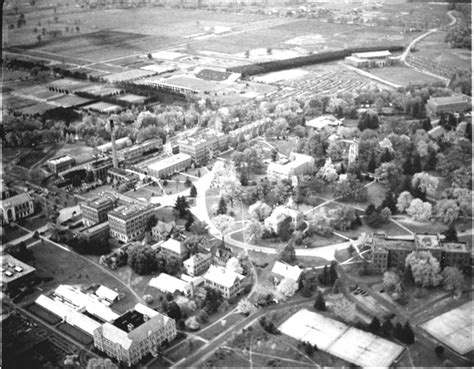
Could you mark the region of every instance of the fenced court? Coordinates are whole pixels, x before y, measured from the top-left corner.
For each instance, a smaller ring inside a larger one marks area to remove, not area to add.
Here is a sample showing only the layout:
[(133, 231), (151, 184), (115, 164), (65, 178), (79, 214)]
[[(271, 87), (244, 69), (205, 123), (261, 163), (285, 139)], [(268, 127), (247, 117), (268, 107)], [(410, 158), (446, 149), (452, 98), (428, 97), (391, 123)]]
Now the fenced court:
[(472, 310), (474, 307), (474, 302), (472, 301), (430, 320), (421, 325), (422, 328), (434, 337), (460, 354), (464, 355), (474, 350), (473, 331), (474, 328), (472, 316)]
[(352, 363), (358, 366), (367, 367), (390, 367), (395, 360), (401, 355), (404, 349), (402, 346), (372, 334), (349, 326), (345, 324), (329, 318), (317, 313), (302, 309), (287, 320), (278, 328), (281, 332), (303, 342), (307, 342), (330, 354)]

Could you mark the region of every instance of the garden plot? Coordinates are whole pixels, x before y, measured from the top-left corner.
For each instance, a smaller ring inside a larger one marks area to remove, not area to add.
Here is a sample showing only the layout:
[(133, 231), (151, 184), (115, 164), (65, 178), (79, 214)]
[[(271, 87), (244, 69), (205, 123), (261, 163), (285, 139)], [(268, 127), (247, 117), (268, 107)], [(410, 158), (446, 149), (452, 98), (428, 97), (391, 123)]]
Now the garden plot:
[(317, 313), (302, 309), (291, 317), (280, 326), (279, 330), (283, 333), (304, 342), (308, 342), (329, 353), (330, 354), (362, 367), (390, 367), (395, 360), (402, 354), (404, 347), (374, 335), (346, 325)]
[(472, 316), (472, 311), (474, 307), (474, 302), (470, 300), (470, 302), (430, 320), (420, 326), (437, 339), (462, 355), (474, 350), (473, 331), (474, 328)]

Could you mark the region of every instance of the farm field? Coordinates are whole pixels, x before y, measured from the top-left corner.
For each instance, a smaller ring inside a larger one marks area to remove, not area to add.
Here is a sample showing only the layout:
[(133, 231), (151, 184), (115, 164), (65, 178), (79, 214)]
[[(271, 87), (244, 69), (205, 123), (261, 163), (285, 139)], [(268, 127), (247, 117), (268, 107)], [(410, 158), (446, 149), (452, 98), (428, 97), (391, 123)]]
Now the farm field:
[(370, 69), (370, 73), (387, 80), (390, 82), (404, 86), (422, 84), (429, 84), (433, 83), (440, 82), (440, 79), (435, 78), (412, 69), (406, 67), (400, 66), (390, 66), (392, 67), (376, 68)]

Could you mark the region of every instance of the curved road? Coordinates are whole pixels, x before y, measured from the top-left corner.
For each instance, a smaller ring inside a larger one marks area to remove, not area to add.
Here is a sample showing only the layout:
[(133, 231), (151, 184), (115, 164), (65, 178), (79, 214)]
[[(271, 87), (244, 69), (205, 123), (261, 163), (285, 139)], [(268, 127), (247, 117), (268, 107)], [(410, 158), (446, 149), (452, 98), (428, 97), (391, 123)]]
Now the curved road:
[[(443, 80), (447, 85), (450, 80), (444, 77), (414, 66), (408, 63), (406, 60), (407, 57), (410, 52), (418, 42), (434, 33), (439, 31), (439, 28), (434, 28), (412, 40), (403, 53), (400, 57), (400, 60), (407, 66), (415, 70), (435, 78)], [(453, 15), (453, 11), (448, 11), (447, 15), (451, 18), (451, 22), (446, 27), (452, 27), (457, 21), (456, 17)]]

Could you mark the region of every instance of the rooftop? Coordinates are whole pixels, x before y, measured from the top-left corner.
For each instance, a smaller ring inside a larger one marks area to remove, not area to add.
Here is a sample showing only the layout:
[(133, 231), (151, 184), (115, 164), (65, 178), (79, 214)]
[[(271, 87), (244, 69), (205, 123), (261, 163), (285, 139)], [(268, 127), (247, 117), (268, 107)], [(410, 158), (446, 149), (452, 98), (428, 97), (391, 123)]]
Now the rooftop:
[(139, 215), (148, 210), (152, 208), (151, 207), (137, 204), (130, 204), (126, 205), (123, 205), (109, 212), (109, 217), (111, 216), (126, 220), (126, 219)]
[(148, 169), (151, 170), (157, 171), (162, 170), (171, 166), (175, 164), (183, 162), (189, 160), (191, 160), (191, 156), (187, 154), (182, 153), (178, 153), (178, 154), (173, 155), (164, 159), (161, 159), (149, 165), (148, 164)]
[(194, 90), (200, 92), (212, 91), (223, 88), (225, 87), (215, 82), (203, 80), (194, 77), (182, 75), (183, 76), (177, 76), (171, 77), (167, 79), (163, 79), (158, 81), (150, 81), (151, 84), (155, 84), (167, 87), (174, 87), (178, 88)]
[(97, 196), (92, 199), (86, 203), (88, 206), (96, 209), (99, 208), (106, 206), (112, 206), (114, 201), (114, 199), (106, 194), (105, 196)]
[(468, 247), (466, 242), (443, 242), (443, 247), (446, 251), (453, 252), (462, 252), (460, 253), (470, 252), (469, 247)]
[(185, 248), (184, 244), (177, 240), (171, 238), (160, 244), (161, 249), (162, 248), (168, 250), (179, 255), (182, 255), (186, 250), (186, 246)]
[(415, 244), (420, 248), (440, 248), (441, 246), (440, 241), (438, 235), (429, 234), (416, 234), (415, 237)]
[(436, 105), (440, 105), (456, 103), (469, 102), (469, 97), (465, 95), (461, 94), (455, 94), (455, 95), (443, 97), (430, 97), (429, 101), (434, 103)]
[(304, 164), (314, 162), (314, 160), (311, 156), (292, 152), (288, 158), (289, 159), (285, 159), (278, 161), (280, 162), (272, 162), (268, 165), (271, 171), (271, 167), (279, 167), (296, 168)]
[(0, 261), (2, 265), (2, 277), (1, 279), (2, 283), (9, 283), (12, 281), (34, 272), (37, 269), (19, 260), (8, 254), (3, 254), (5, 255), (0, 255)]
[(207, 259), (209, 259), (213, 256), (210, 254), (198, 253), (185, 260), (183, 263), (186, 265), (192, 266), (197, 264), (201, 261)]
[(187, 294), (191, 288), (191, 284), (188, 282), (162, 272), (158, 277), (152, 278), (149, 283), (149, 286), (153, 287), (159, 290), (173, 294), (177, 291)]
[(293, 281), (298, 281), (299, 278), (302, 272), (302, 270), (297, 266), (291, 266), (285, 263), (279, 262), (281, 261), (276, 261), (272, 269), (272, 273), (277, 274), (283, 277), (284, 278), (289, 278), (295, 280)]
[(24, 192), (8, 198), (1, 201), (1, 208), (6, 208), (12, 206), (20, 205), (30, 201), (33, 201), (31, 197), (28, 193)]
[(384, 51), (365, 52), (361, 53), (354, 53), (353, 56), (360, 58), (370, 59), (375, 58), (383, 58), (388, 57), (392, 55), (390, 51), (386, 50), (382, 50)]
[(324, 116), (317, 117), (306, 122), (305, 125), (308, 127), (316, 128), (317, 129), (321, 129), (329, 125), (339, 125), (340, 121), (333, 116), (331, 115), (322, 115)]
[(122, 330), (122, 331), (129, 332), (129, 327), (133, 330), (141, 325), (146, 321), (143, 314), (135, 310), (133, 310), (125, 313), (114, 321), (113, 324), (116, 327)]
[(159, 138), (153, 138), (142, 142), (119, 150), (121, 152), (126, 152), (134, 150), (140, 147), (145, 147), (149, 145), (158, 144), (158, 145), (162, 143), (162, 140)]
[(241, 280), (244, 279), (244, 276), (227, 269), (224, 267), (213, 265), (211, 265), (207, 272), (203, 276), (204, 279), (210, 281), (227, 288), (231, 288), (235, 283), (237, 279)]

